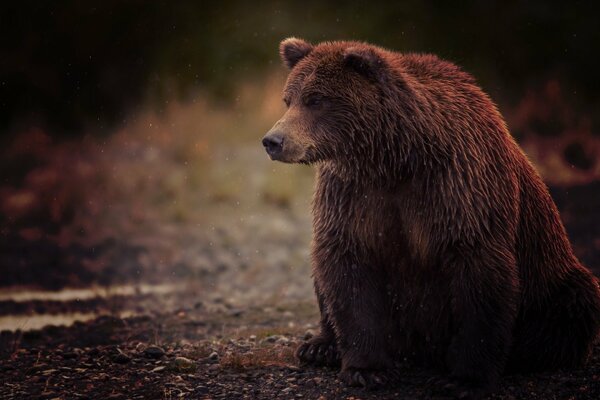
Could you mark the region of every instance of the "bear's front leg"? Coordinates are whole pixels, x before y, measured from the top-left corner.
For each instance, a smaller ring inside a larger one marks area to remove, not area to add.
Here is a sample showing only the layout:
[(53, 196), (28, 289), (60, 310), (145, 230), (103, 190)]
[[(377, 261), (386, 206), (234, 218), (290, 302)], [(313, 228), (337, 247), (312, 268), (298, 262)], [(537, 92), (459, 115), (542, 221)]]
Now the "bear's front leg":
[(498, 247), (494, 249), (487, 249), (482, 245), (458, 249), (448, 255), (446, 268), (452, 272), (453, 277), (451, 281), (452, 312), (456, 330), (448, 350), (446, 362), (451, 373), (448, 377), (438, 380), (434, 390), (458, 398), (464, 399), (481, 398), (496, 384), (504, 369), (512, 339), (512, 334), (517, 311), (519, 280), (514, 257), (509, 250)]
[(299, 346), (296, 352), (296, 356), (302, 363), (307, 364), (331, 366), (339, 366), (340, 362), (339, 351), (338, 353), (334, 330), (324, 303), (324, 297), (320, 288), (317, 282), (315, 282), (315, 291), (317, 298), (321, 317), (320, 324), (320, 332)]
[(346, 256), (328, 264), (315, 267), (315, 278), (322, 291), (324, 303), (335, 334), (337, 345), (341, 360), (341, 378), (347, 385), (373, 388), (384, 385), (389, 381), (393, 361), (388, 347), (389, 333), (389, 307), (386, 301), (387, 295), (383, 271), (375, 271), (373, 266), (357, 261), (355, 257)]

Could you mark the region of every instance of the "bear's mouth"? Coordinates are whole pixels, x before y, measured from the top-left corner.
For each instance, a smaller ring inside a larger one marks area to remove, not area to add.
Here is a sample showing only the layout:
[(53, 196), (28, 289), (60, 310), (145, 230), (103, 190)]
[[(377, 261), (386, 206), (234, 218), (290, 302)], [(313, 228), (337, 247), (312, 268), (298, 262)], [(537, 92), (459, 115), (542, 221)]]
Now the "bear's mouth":
[(289, 164), (303, 164), (308, 165), (312, 163), (312, 158), (310, 154), (306, 150), (297, 148), (286, 148), (284, 147), (283, 151), (277, 154), (270, 155), (272, 160), (281, 162)]
[(267, 152), (271, 160), (289, 164), (295, 164), (312, 165), (318, 158), (314, 146), (306, 146), (300, 145), (291, 141), (285, 141), (279, 150), (280, 151), (269, 151), (267, 148)]
[(296, 162), (300, 164), (307, 165), (311, 165), (319, 161), (319, 158), (315, 149), (313, 146), (307, 146), (309, 147), (305, 148), (302, 155)]

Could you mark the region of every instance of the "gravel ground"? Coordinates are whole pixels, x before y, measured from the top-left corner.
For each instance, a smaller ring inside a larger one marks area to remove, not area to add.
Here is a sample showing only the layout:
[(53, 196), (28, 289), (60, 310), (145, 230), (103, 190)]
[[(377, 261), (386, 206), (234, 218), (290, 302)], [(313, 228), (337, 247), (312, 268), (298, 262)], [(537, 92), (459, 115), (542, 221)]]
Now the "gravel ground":
[[(64, 301), (54, 299), (0, 300), (0, 316), (46, 314), (51, 315), (69, 312), (96, 313), (101, 317), (69, 326), (48, 326), (40, 330), (13, 330), (0, 332), (0, 399), (7, 399), (303, 399), (432, 399), (427, 382), (436, 374), (407, 365), (398, 365), (400, 379), (386, 390), (372, 391), (345, 387), (337, 378), (337, 370), (299, 366), (293, 355), (296, 346), (315, 332), (318, 313), (314, 298), (308, 263), (310, 228), (307, 204), (297, 209), (279, 205), (249, 210), (233, 203), (212, 210), (210, 220), (144, 226), (118, 240), (104, 237), (91, 244), (74, 242), (66, 246), (42, 238), (38, 253), (27, 257), (16, 274), (10, 261), (22, 259), (22, 253), (32, 244), (17, 236), (5, 238), (0, 254), (2, 273), (12, 273), (2, 286), (19, 285), (35, 282), (40, 288), (85, 287), (99, 283), (110, 285), (168, 284), (174, 289), (159, 293), (143, 291), (113, 295), (99, 293), (91, 298)], [(492, 399), (600, 399), (600, 347), (596, 347), (589, 365), (577, 371), (504, 377)], [(577, 213), (578, 203), (561, 191), (555, 191), (576, 248), (583, 249), (588, 265), (598, 266), (597, 228), (577, 228), (600, 218), (584, 189), (576, 190), (588, 212), (584, 218)], [(51, 269), (45, 263), (49, 253), (58, 261)]]
[[(5, 399), (101, 399), (303, 399), (417, 399), (432, 398), (427, 382), (435, 373), (404, 365), (398, 365), (400, 380), (387, 390), (373, 391), (345, 387), (338, 379), (335, 370), (299, 366), (292, 355), (299, 342), (315, 333), (311, 321), (316, 317), (313, 304), (293, 304), (278, 307), (237, 309), (230, 305), (217, 303), (169, 313), (140, 316), (125, 319), (106, 317), (68, 327), (48, 327), (41, 330), (22, 333), (1, 332), (0, 339), (1, 348), (0, 371), (3, 378), (0, 384), (0, 398)], [(591, 362), (586, 368), (567, 372), (505, 377), (492, 399), (600, 399), (600, 347), (596, 347)]]

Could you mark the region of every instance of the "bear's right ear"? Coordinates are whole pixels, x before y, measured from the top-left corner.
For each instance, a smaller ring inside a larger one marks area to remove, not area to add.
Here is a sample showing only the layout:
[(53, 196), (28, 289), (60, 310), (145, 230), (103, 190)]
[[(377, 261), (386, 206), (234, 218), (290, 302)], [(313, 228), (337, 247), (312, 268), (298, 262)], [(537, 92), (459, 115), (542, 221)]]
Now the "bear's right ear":
[(380, 55), (378, 54), (371, 48), (363, 46), (358, 47), (350, 47), (345, 50), (343, 54), (344, 60), (344, 64), (348, 67), (353, 69), (360, 74), (370, 79), (377, 81), (383, 81), (385, 74), (385, 67), (384, 62)]
[(291, 70), (300, 60), (306, 56), (312, 51), (313, 47), (310, 43), (304, 41), (304, 40), (292, 37), (282, 41), (279, 49), (281, 58), (285, 65)]

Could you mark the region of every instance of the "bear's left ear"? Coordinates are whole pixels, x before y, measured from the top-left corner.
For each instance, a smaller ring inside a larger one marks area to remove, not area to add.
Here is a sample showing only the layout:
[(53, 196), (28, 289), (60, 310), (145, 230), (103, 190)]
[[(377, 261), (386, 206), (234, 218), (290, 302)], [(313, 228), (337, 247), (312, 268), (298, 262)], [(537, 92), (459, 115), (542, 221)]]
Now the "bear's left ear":
[(349, 47), (343, 52), (344, 61), (344, 65), (353, 69), (365, 77), (377, 81), (383, 81), (385, 69), (384, 61), (376, 51), (370, 48), (354, 47)]
[(282, 60), (289, 69), (292, 69), (300, 60), (306, 56), (312, 51), (313, 47), (311, 44), (301, 39), (296, 38), (292, 37), (284, 40), (280, 44), (280, 49), (279, 47), (280, 55)]

